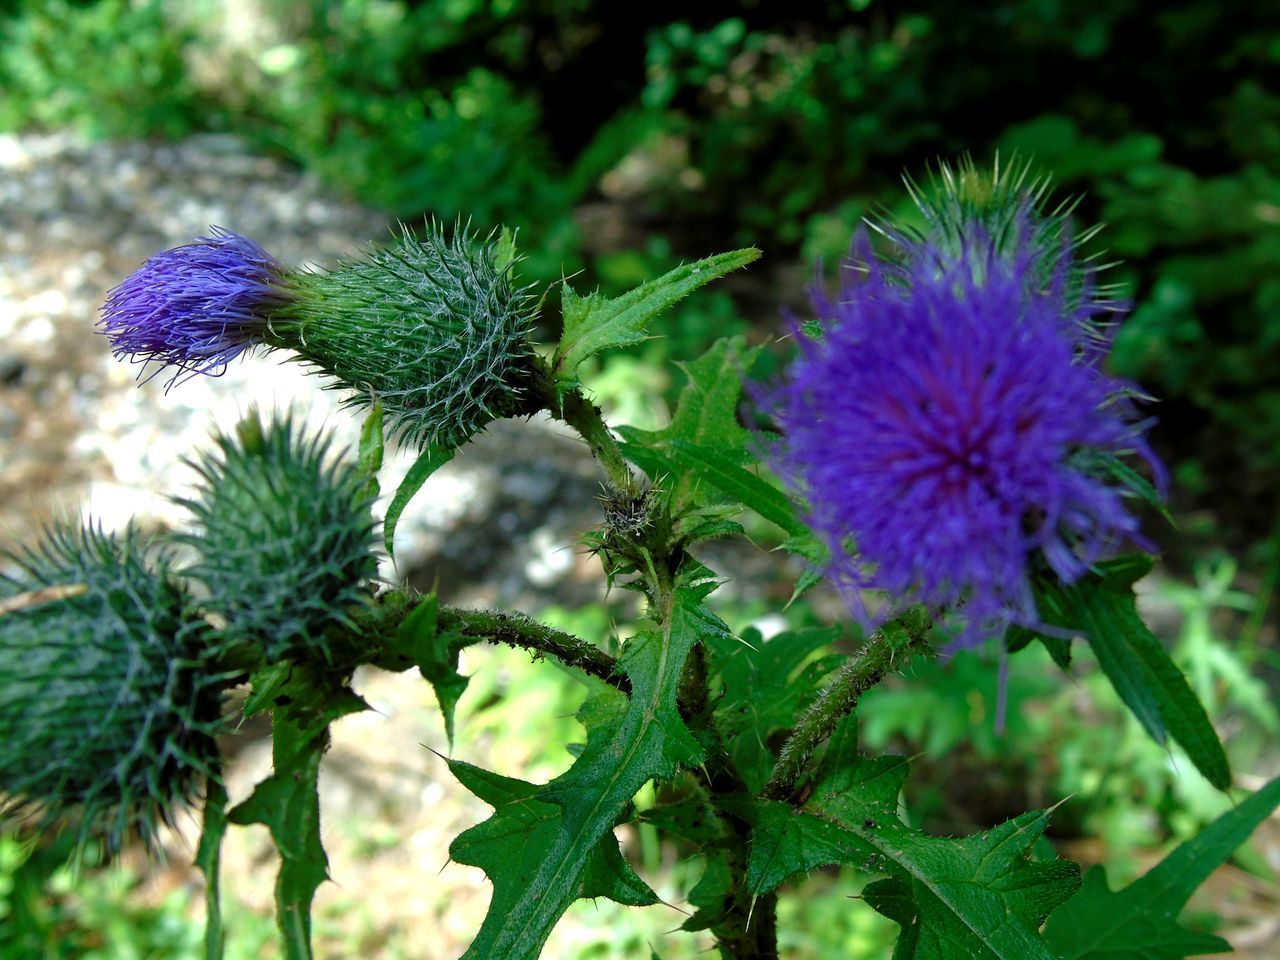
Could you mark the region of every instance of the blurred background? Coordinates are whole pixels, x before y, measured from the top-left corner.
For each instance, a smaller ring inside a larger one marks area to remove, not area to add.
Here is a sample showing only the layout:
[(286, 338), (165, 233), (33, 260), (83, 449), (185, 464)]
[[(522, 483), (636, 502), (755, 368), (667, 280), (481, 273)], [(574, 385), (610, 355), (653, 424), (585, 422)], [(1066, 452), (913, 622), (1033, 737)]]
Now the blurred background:
[[(1243, 788), (1280, 772), (1276, 585), (1280, 577), (1280, 5), (1216, 0), (787, 1), (617, 4), (603, 0), (0, 0), (0, 549), (30, 540), (51, 517), (89, 513), (107, 524), (180, 522), (168, 500), (190, 481), (180, 457), (254, 402), (295, 406), (350, 439), (357, 428), (301, 371), (268, 358), (237, 363), (222, 379), (140, 385), (91, 330), (104, 294), (149, 254), (220, 225), (250, 235), (286, 263), (331, 262), (424, 217), (518, 227), (524, 280), (617, 292), (687, 259), (753, 243), (765, 251), (763, 263), (683, 303), (660, 323), (660, 338), (588, 369), (585, 380), (616, 423), (657, 426), (684, 379), (668, 361), (690, 359), (723, 334), (776, 339), (786, 309), (802, 310), (817, 263), (835, 264), (862, 216), (908, 211), (901, 173), (924, 179), (938, 158), (1027, 157), (1078, 205), (1079, 225), (1108, 224), (1095, 244), (1134, 303), (1111, 357), (1112, 370), (1155, 396), (1153, 443), (1172, 470), (1171, 525), (1152, 515), (1145, 526), (1166, 552), (1143, 588), (1144, 611), (1216, 718)], [(1110, 862), (1113, 885), (1131, 879), (1228, 806), (1183, 759), (1148, 742), (1083, 652), (1070, 680), (1032, 651), (1013, 659), (1010, 729), (993, 734), (994, 669), (978, 655), (879, 688), (861, 710), (867, 748), (920, 754), (907, 801), (915, 821), (944, 834), (975, 831), (1030, 807), (1060, 802), (1052, 842), (1079, 862)], [(447, 862), (448, 839), (488, 814), (422, 745), (448, 751), (430, 690), (419, 679), (364, 673), (357, 685), (377, 710), (339, 723), (323, 786), (333, 878), (317, 902), (321, 957), (454, 958), (477, 926), (488, 896), (480, 872)], [(602, 639), (633, 614), (575, 542), (598, 518), (594, 468), (580, 446), (541, 421), (497, 426), (439, 474), (405, 517), (393, 577), (440, 588), (446, 602), (517, 605), (582, 635)], [(169, 865), (157, 870), (129, 851), (119, 869), (66, 871), (56, 839), (31, 847), (0, 837), (0, 957), (126, 959), (198, 956), (201, 910), (190, 821), (171, 835)], [(572, 677), (517, 653), (470, 649), (455, 755), (538, 780), (566, 768), (584, 689)], [(627, 911), (605, 902), (575, 905), (545, 954), (556, 958), (694, 958), (708, 943), (673, 931), (699, 870), (642, 828), (622, 832), (625, 848), (670, 906)], [(1280, 956), (1280, 824), (1273, 818), (1192, 903), (1192, 917), (1256, 960)], [(781, 908), (786, 958), (885, 958), (893, 928), (854, 898), (860, 877), (819, 871)], [(270, 847), (252, 828), (235, 833), (227, 855), (232, 960), (273, 957)], [(712, 562), (740, 579), (720, 593), (726, 619), (778, 628), (794, 574), (747, 544), (726, 543)], [(265, 773), (270, 745), (249, 730), (230, 747), (233, 797)], [(837, 615), (819, 600), (790, 619)], [(757, 370), (768, 377), (786, 357), (779, 348)], [(388, 487), (406, 464), (388, 464)]]

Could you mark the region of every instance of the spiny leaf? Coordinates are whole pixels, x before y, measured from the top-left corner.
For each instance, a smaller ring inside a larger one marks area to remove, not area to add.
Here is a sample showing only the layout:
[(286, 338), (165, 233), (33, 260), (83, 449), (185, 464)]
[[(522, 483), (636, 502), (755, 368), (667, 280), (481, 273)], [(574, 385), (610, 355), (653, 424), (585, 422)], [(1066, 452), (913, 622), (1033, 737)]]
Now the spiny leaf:
[(646, 325), (648, 321), (703, 285), (752, 262), (761, 255), (755, 247), (707, 257), (692, 264), (685, 264), (616, 298), (610, 299), (596, 292), (581, 297), (566, 283), (562, 285), (562, 309), (564, 331), (553, 361), (553, 369), (559, 388), (562, 392), (577, 385), (576, 371), (579, 364), (588, 357), (607, 349), (635, 344), (647, 339)]
[(689, 893), (688, 898), (690, 904), (695, 907), (695, 913), (683, 922), (681, 929), (688, 931), (706, 930), (717, 926), (725, 917), (732, 903), (734, 884), (726, 853), (722, 848), (707, 853), (704, 871), (698, 882)]
[(429, 445), (406, 474), (387, 508), (383, 525), (385, 546), (389, 557), (394, 558), (394, 534), (401, 516), (408, 504), (434, 472), (452, 459), (456, 449)]
[[(678, 770), (701, 762), (702, 750), (678, 714), (677, 697), (682, 666), (694, 644), (712, 634), (727, 633), (725, 626), (701, 604), (715, 584), (701, 567), (692, 564), (681, 573), (665, 622), (630, 639), (618, 663), (631, 681), (632, 694), (624, 712), (592, 711), (600, 725), (588, 730), (587, 745), (571, 769), (514, 806), (503, 802), (490, 819), (458, 836), (450, 848), (453, 859), (484, 868), (495, 888), (490, 909), (464, 960), (499, 957), (509, 960), (535, 960), (555, 923), (571, 903), (589, 888), (600, 843), (647, 780), (672, 778)], [(547, 817), (533, 833), (521, 819), (532, 802)]]
[[(537, 799), (542, 787), (496, 774), (458, 760), (447, 760), (450, 769), (462, 785), (495, 809), (495, 816), (464, 833), (465, 843), (456, 844), (467, 859), (460, 859), (454, 850), (450, 854), (464, 863), (482, 868), (491, 875), (513, 870), (511, 850), (524, 846), (536, 848), (551, 844), (562, 824), (562, 809), (554, 803)], [(612, 831), (605, 831), (589, 853), (585, 868), (578, 876), (573, 899), (603, 896), (623, 904), (641, 906), (658, 902), (656, 896), (624, 860)], [(521, 893), (521, 887), (508, 882), (495, 891), (490, 911), (507, 912)], [(528, 884), (536, 881), (540, 862), (532, 858), (518, 858), (514, 870)]]
[(1043, 583), (1037, 585), (1041, 616), (1049, 623), (1083, 633), (1098, 658), (1098, 662), (1118, 694), (1156, 741), (1164, 744), (1166, 730), (1183, 747), (1199, 771), (1219, 790), (1230, 788), (1231, 775), (1225, 751), (1205, 711), (1180, 670), (1138, 614), (1132, 584), (1151, 569), (1151, 559), (1139, 556), (1122, 558), (1098, 565), (1099, 573), (1086, 576), (1071, 586)]
[(320, 760), (329, 743), (328, 726), (330, 717), (312, 718), (301, 726), (278, 710), (273, 722), (273, 774), (258, 784), (251, 796), (228, 813), (230, 822), (242, 825), (259, 823), (268, 827), (281, 859), (275, 890), (277, 919), (287, 960), (311, 960), (311, 906), (316, 889), (328, 878), (328, 861), (321, 841), (319, 800), (317, 788)]
[(424, 597), (402, 622), (392, 639), (392, 652), (417, 666), (422, 675), (433, 687), (444, 720), (448, 742), (452, 747), (456, 707), (469, 682), (469, 678), (458, 673), (459, 655), (462, 645), (451, 636), (438, 630), (438, 599), (433, 593)]
[(764, 787), (776, 760), (766, 743), (773, 732), (791, 728), (801, 707), (814, 696), (819, 682), (835, 668), (841, 658), (837, 656), (814, 657), (818, 651), (834, 642), (840, 634), (838, 627), (785, 632), (767, 641), (756, 630), (745, 631), (741, 640), (713, 641), (709, 646), (713, 674), (722, 682), (725, 691), (715, 711), (735, 765), (753, 793)]
[(1048, 813), (1035, 810), (979, 835), (958, 839), (932, 838), (905, 826), (897, 816), (897, 799), (907, 772), (907, 761), (891, 757), (869, 759), (851, 756), (852, 727), (829, 746), (810, 797), (799, 811), (774, 801), (759, 802), (750, 813), (753, 829), (748, 879), (752, 893), (766, 893), (792, 874), (833, 862), (853, 863), (862, 870), (888, 876), (864, 889), (863, 896), (875, 909), (904, 926), (895, 954), (895, 960), (1056, 960), (1037, 931), (1050, 911), (1071, 896), (1079, 886), (1078, 868), (1065, 860), (1033, 864), (1027, 855), (1047, 824)]
[(1105, 868), (1098, 866), (1086, 873), (1082, 890), (1050, 918), (1044, 935), (1062, 960), (1179, 960), (1196, 955), (1231, 951), (1230, 945), (1220, 937), (1189, 931), (1175, 921), (1194, 891), (1250, 836), (1255, 828), (1280, 804), (1280, 778), (1276, 778), (1208, 826), (1198, 835), (1178, 847), (1146, 875), (1120, 891), (1112, 891), (1107, 884)]
[[(677, 476), (676, 500), (678, 504), (706, 503), (708, 489), (722, 493), (717, 485), (698, 484), (696, 474), (678, 468), (672, 457), (672, 444), (678, 441), (688, 442), (714, 452), (737, 465), (749, 462), (753, 435), (738, 423), (736, 414), (746, 374), (752, 367), (762, 348), (747, 348), (741, 335), (718, 339), (698, 360), (682, 365), (688, 381), (680, 395), (671, 424), (660, 430), (650, 431), (627, 427), (618, 429), (631, 452), (638, 452), (634, 462), (652, 476), (663, 473)], [(645, 448), (644, 452), (633, 451), (634, 446)], [(694, 489), (702, 491), (695, 501)]]

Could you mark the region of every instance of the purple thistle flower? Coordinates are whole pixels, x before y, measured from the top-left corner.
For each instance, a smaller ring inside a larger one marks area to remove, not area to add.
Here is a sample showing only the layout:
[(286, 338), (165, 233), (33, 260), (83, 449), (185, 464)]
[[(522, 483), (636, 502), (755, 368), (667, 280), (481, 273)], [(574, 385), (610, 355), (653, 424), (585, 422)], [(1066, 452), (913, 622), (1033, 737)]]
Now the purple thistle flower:
[(156, 254), (110, 292), (102, 308), (99, 328), (111, 339), (113, 355), (137, 362), (155, 361), (177, 368), (172, 383), (184, 373), (218, 374), (236, 357), (259, 342), (271, 311), (293, 298), (282, 266), (252, 240), (215, 226), (206, 237)]
[[(867, 626), (913, 602), (959, 612), (962, 630), (957, 643), (973, 644), (1011, 625), (1039, 626), (1031, 584), (1034, 569), (1045, 566), (1070, 583), (1117, 541), (1137, 538), (1137, 523), (1124, 504), (1124, 492), (1089, 464), (1135, 451), (1162, 473), (1140, 437), (1145, 425), (1134, 422), (1130, 387), (1103, 374), (1096, 337), (1084, 333), (1079, 314), (1093, 310), (1087, 297), (1066, 301), (1066, 283), (1038, 281), (1034, 256), (1025, 247), (1004, 257), (975, 229), (961, 258), (916, 241), (891, 262), (876, 259), (864, 237), (857, 241), (847, 280), (835, 302), (817, 292), (813, 304), (824, 326), (819, 339), (800, 336), (802, 351), (769, 401), (786, 437), (774, 450), (775, 466), (810, 501), (810, 524), (832, 552), (831, 573), (847, 592), (855, 614)], [(865, 588), (885, 590), (892, 609), (873, 618), (858, 593)], [(1065, 249), (1058, 265), (1059, 282), (1073, 262)]]

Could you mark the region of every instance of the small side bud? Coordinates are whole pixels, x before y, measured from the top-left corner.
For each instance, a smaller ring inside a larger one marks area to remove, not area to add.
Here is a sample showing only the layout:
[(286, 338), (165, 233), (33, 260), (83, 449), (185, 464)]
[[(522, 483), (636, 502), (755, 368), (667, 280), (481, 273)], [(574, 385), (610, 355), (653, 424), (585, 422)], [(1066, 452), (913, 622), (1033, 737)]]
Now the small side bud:
[(5, 558), (13, 572), (0, 575), (0, 788), (5, 814), (78, 824), (80, 843), (101, 837), (112, 851), (131, 833), (153, 843), (157, 822), (171, 822), (177, 810), (194, 798), (202, 779), (218, 776), (219, 763), (215, 737), (221, 728), (221, 690), (226, 678), (217, 671), (209, 629), (162, 559), (153, 567), (144, 563), (144, 546), (132, 529), (115, 538), (94, 529), (54, 528), (37, 549)]
[(266, 661), (332, 659), (328, 633), (335, 627), (348, 625), (351, 608), (367, 600), (366, 582), (376, 576), (374, 525), (365, 478), (351, 462), (331, 458), (329, 436), (307, 436), (287, 418), (265, 423), (252, 411), (231, 436), (217, 435), (215, 450), (192, 463), (204, 481), (193, 499), (183, 501), (196, 519), (197, 531), (183, 538), (199, 557), (184, 573), (207, 589), (206, 609), (226, 625), (221, 630), (226, 641), (255, 647)]

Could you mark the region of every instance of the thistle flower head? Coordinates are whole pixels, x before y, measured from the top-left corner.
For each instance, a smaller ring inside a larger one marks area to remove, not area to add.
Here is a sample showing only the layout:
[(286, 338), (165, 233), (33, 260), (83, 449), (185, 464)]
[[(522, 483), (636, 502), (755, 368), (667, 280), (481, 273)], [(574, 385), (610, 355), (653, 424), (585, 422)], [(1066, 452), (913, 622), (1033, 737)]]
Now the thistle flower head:
[(269, 314), (292, 297), (283, 268), (254, 242), (235, 233), (214, 227), (209, 234), (190, 243), (155, 254), (109, 294), (101, 310), (100, 329), (111, 339), (113, 355), (137, 362), (156, 361), (175, 368), (174, 382), (184, 374), (221, 372), (229, 362), (260, 341)]
[(526, 292), (512, 284), (511, 263), (504, 263), (497, 238), (481, 239), (458, 227), (449, 238), (437, 224), (421, 238), (406, 230), (390, 245), (328, 270), (298, 274), (299, 300), (270, 325), (270, 344), (290, 349), (353, 392), (345, 402), (361, 406), (380, 400), (393, 434), (415, 445), (458, 446), (491, 420), (517, 413), (529, 382), (533, 353), (528, 338), (532, 320)]
[(814, 297), (822, 331), (818, 339), (802, 338), (802, 350), (772, 401), (786, 438), (774, 451), (780, 472), (809, 499), (812, 525), (834, 555), (832, 571), (849, 590), (855, 611), (866, 624), (874, 622), (857, 595), (860, 588), (880, 588), (901, 605), (922, 602), (936, 608), (963, 608), (963, 641), (975, 641), (1012, 623), (1037, 623), (1031, 584), (1032, 570), (1043, 562), (1064, 581), (1072, 581), (1115, 542), (1138, 533), (1123, 493), (1089, 464), (1145, 448), (1132, 414), (1127, 386), (1104, 375), (1091, 339), (1081, 337), (1079, 321), (1098, 308), (1060, 279), (1072, 268), (1069, 249), (1060, 251), (1055, 282), (1041, 283), (1040, 251), (1024, 242), (1008, 250), (978, 226), (963, 236), (960, 250), (919, 241), (903, 243), (890, 262), (875, 257), (864, 237), (858, 242), (838, 298)]
[(199, 557), (184, 573), (208, 590), (203, 606), (220, 620), (223, 640), (256, 648), (269, 664), (288, 658), (330, 660), (329, 630), (348, 623), (349, 609), (367, 600), (366, 581), (376, 576), (373, 521), (365, 477), (350, 462), (330, 457), (330, 439), (324, 435), (307, 436), (286, 417), (264, 424), (257, 412), (251, 412), (239, 425), (235, 435), (215, 436), (215, 450), (192, 463), (203, 481), (194, 498), (182, 501), (197, 521), (197, 533), (184, 538)]
[(0, 575), (0, 786), (5, 814), (41, 816), (45, 822), (78, 820), (80, 842), (101, 836), (113, 850), (132, 832), (151, 842), (158, 822), (170, 822), (176, 810), (192, 798), (203, 778), (217, 776), (219, 764), (214, 736), (220, 730), (221, 688), (226, 678), (216, 671), (207, 627), (162, 561), (153, 567), (143, 562), (144, 546), (132, 529), (115, 538), (94, 529), (54, 528), (39, 549), (5, 559), (12, 572)]

